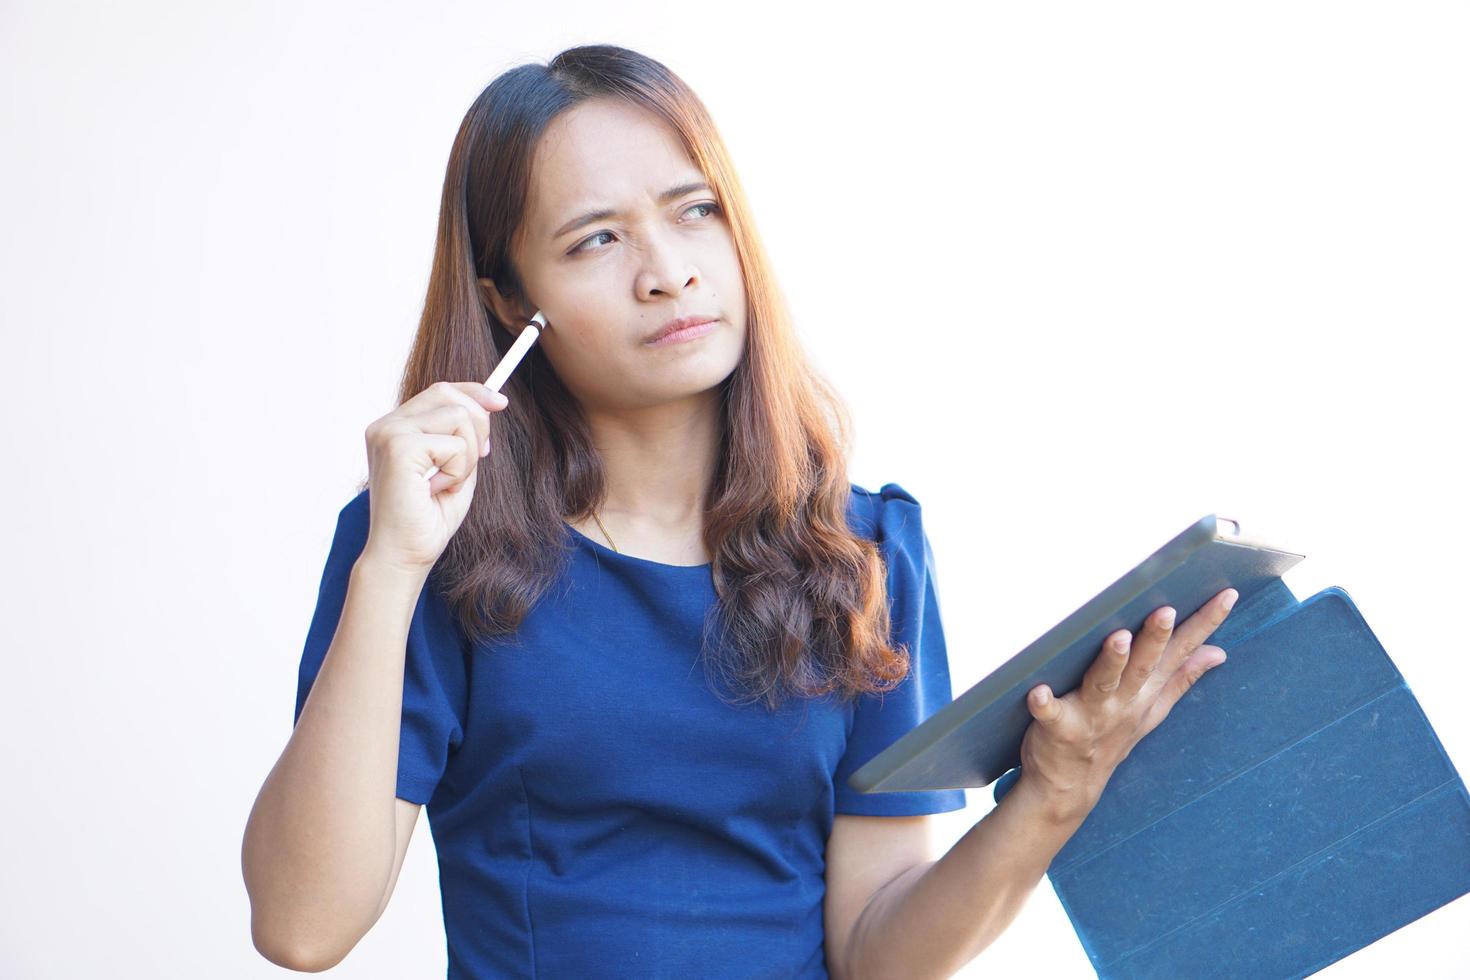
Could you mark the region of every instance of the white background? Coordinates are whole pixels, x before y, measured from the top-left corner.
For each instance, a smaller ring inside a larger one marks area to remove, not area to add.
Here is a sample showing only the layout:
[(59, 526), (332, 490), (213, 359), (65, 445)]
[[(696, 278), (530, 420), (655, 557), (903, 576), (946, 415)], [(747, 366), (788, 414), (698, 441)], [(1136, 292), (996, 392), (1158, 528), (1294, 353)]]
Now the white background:
[[(1, 6), (4, 395), (4, 729), (9, 806), (0, 845), (0, 974), (19, 977), (267, 977), (281, 972), (253, 951), (238, 849), (252, 800), (290, 734), (298, 661), (336, 513), (365, 472), (363, 428), (389, 409), (425, 289), (441, 183), (454, 130), (474, 97), (499, 72), (585, 42), (621, 43), (661, 59), (699, 92), (728, 141), (809, 350), (853, 406), (859, 442), (851, 478), (870, 489), (896, 481), (921, 500), (937, 562), (957, 695), (1197, 518), (1215, 511), (1308, 557), (1285, 578), (1302, 599), (1329, 585), (1345, 587), (1394, 659), (1461, 773), (1470, 768), (1466, 610), (1465, 332), (1470, 323), (1469, 15), (1463, 3), (1112, 3), (835, 5), (634, 3), (30, 3)], [(445, 956), (433, 844), (423, 818), (386, 915), (335, 973), (347, 977), (442, 977)], [(1470, 974), (1470, 899), (1461, 898), (1323, 971), (1333, 978)], [(1010, 929), (960, 976), (1094, 975), (1046, 879)], [(946, 848), (992, 807), (988, 787), (944, 822)]]

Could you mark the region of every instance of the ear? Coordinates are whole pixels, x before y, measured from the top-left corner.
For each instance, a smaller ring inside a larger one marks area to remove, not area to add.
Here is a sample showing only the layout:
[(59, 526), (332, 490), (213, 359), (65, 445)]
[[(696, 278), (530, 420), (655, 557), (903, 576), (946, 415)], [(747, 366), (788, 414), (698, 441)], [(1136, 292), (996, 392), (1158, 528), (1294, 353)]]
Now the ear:
[(513, 333), (530, 321), (535, 311), (523, 309), (520, 305), (513, 303), (501, 294), (491, 278), (482, 277), (478, 279), (482, 301), (498, 321)]

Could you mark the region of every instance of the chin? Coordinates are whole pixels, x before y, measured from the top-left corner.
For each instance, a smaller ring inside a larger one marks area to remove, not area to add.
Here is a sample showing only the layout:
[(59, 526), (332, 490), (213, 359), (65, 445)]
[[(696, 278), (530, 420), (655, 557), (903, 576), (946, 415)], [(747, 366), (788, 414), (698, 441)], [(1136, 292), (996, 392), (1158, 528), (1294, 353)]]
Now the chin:
[(650, 377), (642, 387), (657, 401), (676, 401), (705, 393), (718, 388), (733, 372), (738, 364), (738, 358), (730, 359), (692, 359), (688, 362), (657, 373), (656, 377)]

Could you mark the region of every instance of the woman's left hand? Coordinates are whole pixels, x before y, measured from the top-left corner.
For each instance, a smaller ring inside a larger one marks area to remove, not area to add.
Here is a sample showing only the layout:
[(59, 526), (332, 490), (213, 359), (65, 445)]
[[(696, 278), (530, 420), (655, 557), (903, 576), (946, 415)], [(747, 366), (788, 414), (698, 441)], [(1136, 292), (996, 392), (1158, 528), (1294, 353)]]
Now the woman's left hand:
[(1225, 619), (1238, 593), (1226, 588), (1175, 630), (1172, 607), (1159, 607), (1147, 618), (1141, 634), (1130, 644), (1131, 634), (1125, 629), (1110, 635), (1077, 689), (1058, 699), (1045, 683), (1028, 692), (1028, 705), (1034, 720), (1025, 733), (1021, 749), (1021, 782), (1046, 799), (1052, 812), (1067, 819), (1083, 819), (1098, 801), (1111, 774), (1138, 742), (1161, 723), (1173, 707), (1204, 673), (1227, 659), (1222, 647), (1202, 644)]

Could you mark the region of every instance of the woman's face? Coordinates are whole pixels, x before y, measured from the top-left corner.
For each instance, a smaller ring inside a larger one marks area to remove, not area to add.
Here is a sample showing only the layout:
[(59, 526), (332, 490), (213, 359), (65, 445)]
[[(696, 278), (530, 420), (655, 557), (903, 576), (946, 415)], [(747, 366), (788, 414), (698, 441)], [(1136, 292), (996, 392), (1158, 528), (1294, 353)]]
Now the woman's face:
[[(538, 308), (550, 324), (537, 343), (563, 383), (589, 411), (651, 407), (710, 390), (731, 374), (742, 355), (746, 325), (746, 293), (731, 229), (700, 169), (685, 153), (676, 132), (646, 110), (611, 100), (591, 99), (562, 114), (546, 131), (535, 152), (527, 211), (511, 250), (531, 309), (516, 309), (498, 295), (489, 280), (480, 280), (499, 317), (518, 330)], [(692, 316), (717, 318), (712, 330), (694, 339), (654, 346), (646, 339), (672, 319)]]

